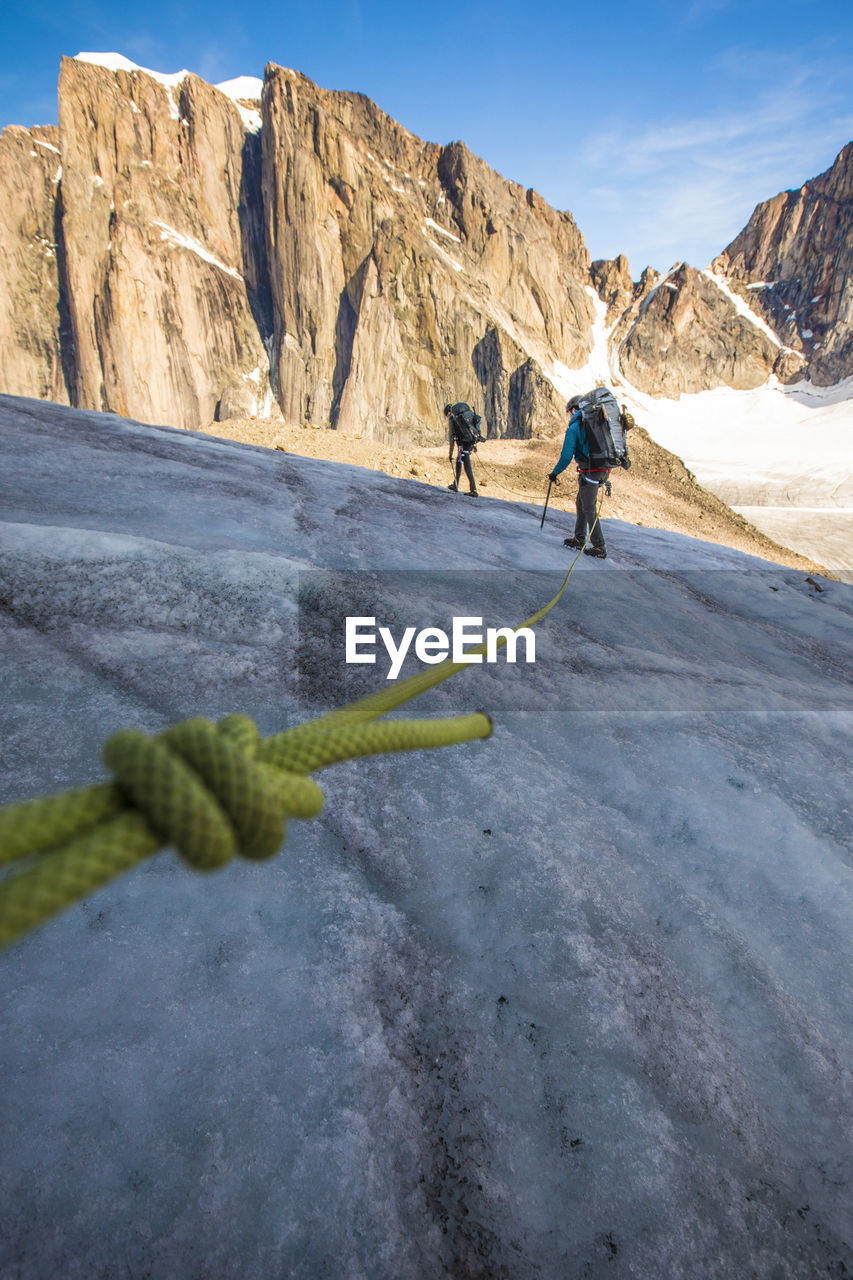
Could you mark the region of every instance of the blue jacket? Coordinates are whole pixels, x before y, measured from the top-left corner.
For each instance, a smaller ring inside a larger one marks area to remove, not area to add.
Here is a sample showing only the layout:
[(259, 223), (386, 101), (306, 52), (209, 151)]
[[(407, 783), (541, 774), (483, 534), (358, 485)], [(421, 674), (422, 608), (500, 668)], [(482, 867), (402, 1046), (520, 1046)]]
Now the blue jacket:
[(553, 471), (553, 475), (559, 475), (575, 458), (579, 463), (588, 460), (589, 452), (587, 441), (582, 426), (582, 413), (577, 409), (570, 420), (564, 439), (561, 455)]

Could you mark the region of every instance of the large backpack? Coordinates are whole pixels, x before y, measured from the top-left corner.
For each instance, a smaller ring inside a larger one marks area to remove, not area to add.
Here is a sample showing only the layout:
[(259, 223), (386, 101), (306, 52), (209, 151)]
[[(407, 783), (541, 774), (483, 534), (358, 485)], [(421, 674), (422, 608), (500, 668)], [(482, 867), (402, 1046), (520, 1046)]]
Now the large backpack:
[(454, 426), (457, 442), (464, 448), (481, 442), (483, 438), (480, 431), (481, 418), (466, 404), (461, 402), (451, 407), (450, 416)]
[(627, 465), (628, 455), (626, 432), (634, 423), (621, 413), (618, 403), (609, 387), (601, 386), (579, 398), (577, 407), (581, 410), (583, 426), (589, 450), (590, 470), (602, 470)]

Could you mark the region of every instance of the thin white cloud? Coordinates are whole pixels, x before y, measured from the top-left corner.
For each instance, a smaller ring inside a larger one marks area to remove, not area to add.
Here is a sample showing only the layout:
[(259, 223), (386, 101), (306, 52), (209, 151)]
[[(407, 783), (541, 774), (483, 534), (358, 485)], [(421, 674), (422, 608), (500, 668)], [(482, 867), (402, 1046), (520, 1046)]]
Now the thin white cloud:
[[(736, 153), (758, 154), (768, 145), (778, 148), (791, 129), (813, 135), (821, 126), (826, 134), (828, 123), (828, 107), (838, 105), (830, 99), (816, 102), (813, 94), (789, 85), (783, 89), (763, 94), (747, 106), (742, 102), (713, 115), (673, 122), (663, 122), (637, 131), (629, 124), (622, 122), (590, 137), (583, 149), (582, 158), (586, 163), (593, 162), (603, 154), (616, 155), (622, 164), (640, 171), (659, 161), (668, 161), (673, 157), (690, 157), (707, 153), (710, 159), (717, 158), (727, 168), (726, 156), (731, 156), (730, 144), (738, 142), (743, 145)], [(851, 120), (853, 114), (840, 115), (840, 120)]]
[[(571, 192), (549, 194), (553, 201), (573, 211), (594, 257), (626, 252), (635, 271), (648, 262), (665, 269), (677, 258), (703, 266), (721, 251), (746, 223), (755, 205), (784, 189), (797, 186), (829, 166), (842, 146), (853, 137), (853, 111), (838, 67), (824, 61), (807, 65), (776, 56), (756, 57), (734, 47), (715, 58), (713, 66), (724, 90), (722, 103), (705, 115), (676, 119), (668, 116), (651, 123), (611, 118), (604, 127), (585, 139), (567, 163), (573, 176)], [(630, 233), (625, 240), (625, 207), (631, 210)], [(587, 176), (579, 193), (574, 174)]]

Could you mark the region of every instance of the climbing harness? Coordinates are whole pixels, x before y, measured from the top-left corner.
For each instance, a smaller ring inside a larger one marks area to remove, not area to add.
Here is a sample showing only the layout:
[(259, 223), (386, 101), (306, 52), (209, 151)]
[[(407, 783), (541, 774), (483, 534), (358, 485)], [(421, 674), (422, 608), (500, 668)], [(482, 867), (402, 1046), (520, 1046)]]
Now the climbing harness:
[[(251, 718), (230, 714), (217, 724), (197, 716), (151, 737), (136, 729), (122, 729), (107, 739), (101, 756), (116, 780), (18, 803), (0, 809), (0, 865), (20, 864), (0, 881), (0, 950), (67, 907), (170, 844), (196, 870), (217, 870), (236, 854), (253, 861), (270, 858), (285, 840), (287, 818), (312, 818), (322, 811), (324, 794), (309, 774), (338, 762), (375, 754), (448, 746), (491, 736), (493, 722), (485, 712), (433, 720), (379, 720), (387, 713), (421, 695), (470, 664), (449, 659), (412, 677), (264, 740)], [(512, 631), (533, 626), (544, 618), (562, 597), (584, 547), (580, 548), (554, 598)], [(485, 643), (467, 652), (472, 656), (485, 654)], [(597, 512), (583, 547), (600, 517)], [(498, 647), (504, 647), (508, 637), (498, 636)]]

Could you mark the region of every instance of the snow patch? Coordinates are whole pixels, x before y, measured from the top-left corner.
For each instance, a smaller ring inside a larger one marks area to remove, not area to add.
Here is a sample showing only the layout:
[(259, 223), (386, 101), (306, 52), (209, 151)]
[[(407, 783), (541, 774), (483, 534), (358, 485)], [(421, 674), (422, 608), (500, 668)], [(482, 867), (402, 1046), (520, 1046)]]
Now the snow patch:
[(241, 103), (237, 102), (235, 104), (242, 118), (246, 132), (257, 133), (261, 131), (263, 122), (260, 112), (256, 109), (250, 108)]
[(173, 73), (161, 73), (139, 65), (117, 53), (106, 53), (86, 52), (75, 55), (75, 60), (102, 67), (115, 73), (122, 71), (147, 75), (167, 88), (169, 94), (170, 118), (177, 120), (181, 118), (174, 92), (186, 78), (193, 73), (186, 69)]
[[(75, 55), (75, 60), (98, 66), (113, 71), (138, 72), (148, 76), (165, 86), (170, 92), (170, 113), (173, 119), (181, 119), (173, 92), (192, 72), (186, 69), (173, 73), (163, 73), (144, 67), (117, 53), (82, 52)], [(213, 86), (233, 101), (238, 108), (247, 131), (257, 132), (263, 127), (259, 111), (243, 104), (260, 100), (264, 82), (257, 77), (240, 76)], [(138, 113), (138, 106), (131, 100), (131, 108)]]
[(461, 238), (437, 223), (432, 219), (428, 217), (425, 220), (425, 224), (437, 231), (441, 234), (457, 243), (462, 243)]
[(847, 507), (853, 499), (853, 377), (830, 387), (816, 387), (805, 381), (784, 386), (773, 376), (764, 386), (750, 391), (721, 387), (672, 400), (652, 398), (633, 387), (626, 388), (624, 395), (637, 419), (657, 442), (680, 457), (701, 482), (732, 506), (761, 505), (814, 506), (817, 499), (827, 509)]
[(788, 353), (796, 355), (801, 359), (805, 359), (799, 352), (795, 352), (792, 348), (785, 346), (764, 319), (752, 310), (741, 296), (732, 289), (727, 279), (709, 270), (703, 270), (701, 274), (716, 285), (733, 304), (738, 314), (745, 318), (765, 335), (776, 346)]
[(637, 319), (632, 327), (631, 333), (638, 322), (640, 318), (644, 316), (653, 298), (660, 288), (668, 284), (671, 276), (684, 264), (677, 262), (668, 271), (657, 279), (654, 285), (643, 300), (638, 310)]
[(602, 300), (595, 289), (587, 285), (585, 290), (591, 301), (594, 312), (592, 331), (592, 348), (586, 363), (578, 369), (571, 370), (563, 363), (557, 360), (542, 365), (543, 373), (562, 396), (567, 399), (600, 384), (612, 384), (618, 380), (614, 376), (609, 351), (609, 331), (607, 325), (607, 306)]
[(177, 87), (192, 73), (186, 69), (173, 73), (161, 73), (139, 65), (120, 54), (113, 53), (82, 52), (75, 55), (75, 60), (102, 67), (114, 72), (125, 71), (130, 73), (139, 72), (148, 76), (171, 89)]
[(213, 266), (236, 279), (242, 281), (242, 275), (208, 252), (200, 242), (192, 237), (183, 234), (155, 219), (153, 225), (161, 229), (161, 240), (175, 247), (186, 249)]
[(232, 100), (239, 111), (247, 132), (259, 132), (262, 127), (262, 119), (259, 109), (247, 106), (246, 102), (259, 102), (262, 94), (264, 80), (249, 76), (242, 76), (214, 85), (216, 89)]
[(427, 242), (435, 248), (450, 264), (455, 271), (460, 272), (463, 270), (462, 265), (455, 260), (444, 248), (430, 237), (426, 235)]

